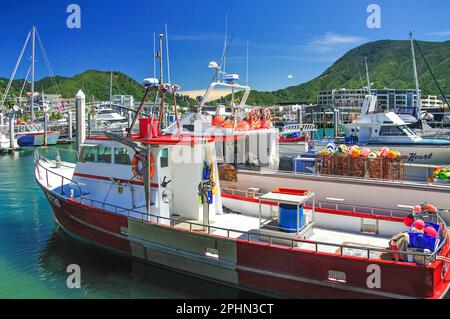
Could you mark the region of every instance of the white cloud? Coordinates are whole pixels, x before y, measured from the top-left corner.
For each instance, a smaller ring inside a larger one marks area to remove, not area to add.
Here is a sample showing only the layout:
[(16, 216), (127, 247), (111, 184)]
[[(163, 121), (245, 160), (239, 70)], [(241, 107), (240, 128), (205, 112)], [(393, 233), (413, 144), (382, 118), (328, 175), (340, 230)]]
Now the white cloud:
[(291, 80), (292, 79), (295, 77), (291, 74), (290, 73), (287, 77), (287, 79)]
[(295, 31), (300, 31), (304, 29), (304, 25), (300, 24), (293, 24), (293, 27)]
[(206, 33), (204, 34), (194, 34), (196, 35), (188, 34), (178, 34), (170, 35), (169, 33), (169, 40), (178, 41), (190, 42), (205, 41), (209, 41), (213, 40), (222, 39), (223, 35), (218, 34), (214, 33)]
[(426, 33), (426, 35), (434, 36), (438, 36), (441, 37), (450, 36), (450, 30), (446, 31), (434, 32)]
[(305, 45), (301, 45), (300, 47), (311, 51), (318, 52), (330, 52), (347, 45), (353, 45), (361, 43), (367, 40), (366, 38), (358, 36), (337, 34), (332, 32), (328, 32), (323, 35), (318, 37), (313, 38), (310, 42)]

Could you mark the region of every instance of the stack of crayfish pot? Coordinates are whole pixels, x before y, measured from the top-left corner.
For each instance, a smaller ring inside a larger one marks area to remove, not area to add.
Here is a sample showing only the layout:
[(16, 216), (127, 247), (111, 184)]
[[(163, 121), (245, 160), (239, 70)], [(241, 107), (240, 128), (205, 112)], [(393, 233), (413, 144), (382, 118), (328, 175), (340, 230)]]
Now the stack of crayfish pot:
[(357, 177), (362, 178), (387, 179), (392, 180), (399, 180), (403, 179), (404, 173), (404, 157), (397, 151), (391, 150), (387, 147), (383, 147), (378, 150), (372, 150), (367, 147), (362, 147), (355, 145), (349, 147), (342, 145), (337, 146), (333, 143), (329, 143), (326, 148), (317, 153), (317, 166), (321, 174), (325, 174)]

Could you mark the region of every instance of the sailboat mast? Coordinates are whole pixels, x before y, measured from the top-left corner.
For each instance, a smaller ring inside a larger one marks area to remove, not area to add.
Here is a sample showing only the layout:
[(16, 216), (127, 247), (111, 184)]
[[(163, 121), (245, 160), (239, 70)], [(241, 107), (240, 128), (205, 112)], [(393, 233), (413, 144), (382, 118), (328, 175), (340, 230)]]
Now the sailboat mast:
[(113, 102), (112, 89), (113, 73), (111, 70), (110, 77), (110, 93), (109, 91), (110, 99), (110, 107), (112, 107)]
[(416, 104), (419, 121), (421, 118), (421, 94), (419, 84), (417, 68), (415, 53), (414, 46), (414, 41), (412, 31), (410, 34), (410, 38), (412, 57), (415, 83), (416, 87)]
[(31, 115), (32, 120), (35, 120), (34, 105), (34, 95), (35, 75), (35, 46), (36, 32), (36, 28), (34, 25), (32, 28), (32, 52), (31, 71), (31, 103), (30, 107)]
[(246, 86), (248, 86), (249, 80), (249, 42), (247, 39), (246, 61)]
[(163, 85), (164, 83), (164, 77), (163, 62), (163, 58), (162, 54), (163, 54), (162, 50), (163, 42), (163, 35), (161, 32), (159, 35), (159, 48), (160, 48), (158, 53), (157, 53), (158, 55), (160, 67), (160, 85)]
[(371, 92), (371, 85), (370, 81), (369, 72), (368, 66), (367, 57), (365, 57), (365, 62), (366, 74), (368, 87), (369, 95)]

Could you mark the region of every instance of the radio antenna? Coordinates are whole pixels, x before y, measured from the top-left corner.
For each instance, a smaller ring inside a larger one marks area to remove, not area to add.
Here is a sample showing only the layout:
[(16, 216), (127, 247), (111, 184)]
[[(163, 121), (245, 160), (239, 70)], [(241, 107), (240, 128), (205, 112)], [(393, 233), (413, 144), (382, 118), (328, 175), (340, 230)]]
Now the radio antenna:
[(221, 69), (225, 74), (226, 66), (226, 55), (228, 39), (228, 15), (226, 15), (225, 24), (225, 34), (224, 45), (222, 54), (221, 65)]
[(153, 36), (153, 70), (154, 78), (156, 78), (156, 34), (154, 31)]
[(246, 61), (246, 86), (248, 86), (249, 74), (249, 42), (247, 39), (247, 44)]
[(166, 43), (166, 56), (167, 64), (168, 82), (170, 85), (171, 81), (171, 76), (170, 67), (169, 50), (169, 46), (168, 41), (169, 43), (168, 33), (167, 22), (165, 25)]

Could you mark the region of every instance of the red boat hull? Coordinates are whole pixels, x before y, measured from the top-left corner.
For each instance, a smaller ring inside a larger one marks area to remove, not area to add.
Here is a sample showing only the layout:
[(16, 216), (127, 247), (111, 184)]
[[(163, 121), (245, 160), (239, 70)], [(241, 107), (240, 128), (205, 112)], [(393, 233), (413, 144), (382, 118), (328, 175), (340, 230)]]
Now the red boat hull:
[[(197, 276), (246, 289), (265, 293), (269, 295), (307, 298), (441, 298), (449, 287), (450, 274), (442, 270), (443, 262), (431, 267), (417, 266), (411, 264), (351, 257), (309, 251), (221, 237), (153, 223), (133, 220), (125, 216), (112, 213), (59, 196), (43, 187), (58, 223), (71, 235), (112, 251), (146, 262), (154, 263)], [(381, 268), (381, 288), (375, 289), (368, 288), (369, 266), (374, 264)], [(205, 250), (212, 246), (211, 241), (224, 256), (217, 260), (205, 258)], [(346, 282), (337, 282), (328, 279), (329, 270), (345, 272), (347, 277)], [(165, 244), (166, 250), (157, 248)], [(147, 244), (142, 246), (141, 241)]]

